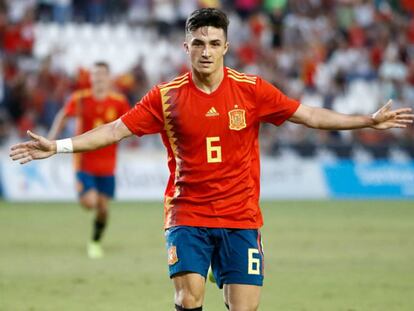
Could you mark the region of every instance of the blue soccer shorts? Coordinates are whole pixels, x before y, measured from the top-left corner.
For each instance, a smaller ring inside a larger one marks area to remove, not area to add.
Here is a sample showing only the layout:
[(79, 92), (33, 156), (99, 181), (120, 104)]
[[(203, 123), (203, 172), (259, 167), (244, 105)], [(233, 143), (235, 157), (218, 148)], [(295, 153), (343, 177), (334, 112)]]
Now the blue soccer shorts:
[(91, 189), (95, 189), (98, 193), (103, 194), (110, 198), (114, 198), (115, 188), (115, 179), (114, 175), (104, 176), (96, 176), (85, 172), (79, 171), (76, 175), (78, 186), (78, 195), (81, 196)]
[(206, 278), (210, 264), (218, 287), (222, 288), (224, 284), (244, 284), (262, 286), (264, 275), (264, 257), (260, 231), (256, 229), (237, 229), (207, 228), (183, 226), (171, 227), (165, 231), (166, 245), (168, 255), (169, 273), (171, 279), (174, 275), (184, 272), (192, 272), (197, 273)]

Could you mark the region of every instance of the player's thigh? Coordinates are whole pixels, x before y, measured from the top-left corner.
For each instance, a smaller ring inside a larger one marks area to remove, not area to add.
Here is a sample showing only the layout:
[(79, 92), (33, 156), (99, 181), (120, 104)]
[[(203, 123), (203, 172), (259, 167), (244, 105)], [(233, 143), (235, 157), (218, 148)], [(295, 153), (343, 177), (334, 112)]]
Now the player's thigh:
[(76, 175), (77, 189), (79, 200), (83, 207), (88, 209), (92, 209), (96, 207), (98, 203), (98, 194), (95, 180), (93, 176), (87, 173), (83, 172), (77, 172)]
[(112, 174), (108, 176), (95, 176), (95, 183), (98, 194), (98, 199), (97, 206), (98, 210), (102, 213), (106, 213), (108, 209), (109, 203), (110, 200), (114, 197), (115, 189), (115, 178)]
[(225, 284), (224, 287), (225, 303), (229, 306), (231, 311), (253, 311), (257, 310), (260, 302), (261, 286), (250, 285), (242, 284)]
[(181, 274), (185, 272), (191, 272), (200, 274), (205, 280), (207, 274), (211, 259), (214, 244), (209, 235), (209, 229), (186, 226), (178, 226), (167, 229), (165, 232), (166, 245), (168, 256), (169, 274), (172, 279), (177, 274)]
[(168, 257), (169, 275), (173, 280), (176, 291), (176, 303), (189, 300), (193, 300), (199, 302), (203, 300), (204, 296), (204, 285), (211, 259), (214, 244), (209, 234), (209, 229), (184, 226), (178, 226), (165, 230), (166, 245)]
[(107, 201), (113, 198), (115, 193), (115, 185), (116, 187), (115, 180), (115, 176), (113, 175), (110, 175), (106, 176), (96, 176), (95, 179), (96, 188), (102, 199), (102, 200)]
[(216, 237), (219, 241), (217, 248), (214, 251), (212, 258), (212, 270), (218, 287), (222, 288), (224, 284), (242, 284), (247, 285), (262, 286), (264, 277), (264, 257), (262, 249), (261, 235), (259, 230), (226, 229), (217, 229), (219, 232)]

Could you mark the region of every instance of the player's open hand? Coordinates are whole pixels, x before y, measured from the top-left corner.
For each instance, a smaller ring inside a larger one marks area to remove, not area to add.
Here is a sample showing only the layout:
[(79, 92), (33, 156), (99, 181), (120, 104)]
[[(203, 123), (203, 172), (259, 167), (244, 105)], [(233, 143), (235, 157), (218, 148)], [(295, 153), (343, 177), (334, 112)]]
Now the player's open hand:
[(386, 104), (371, 116), (374, 122), (375, 123), (371, 126), (376, 129), (402, 128), (406, 128), (408, 124), (413, 123), (414, 118), (414, 114), (411, 114), (412, 108), (402, 108), (394, 110), (391, 110), (392, 100), (389, 100)]
[(35, 134), (28, 130), (27, 133), (32, 140), (11, 146), (10, 151), (10, 156), (14, 162), (18, 160), (21, 164), (27, 163), (33, 160), (40, 159), (48, 158), (56, 153), (56, 143), (45, 138), (45, 137)]

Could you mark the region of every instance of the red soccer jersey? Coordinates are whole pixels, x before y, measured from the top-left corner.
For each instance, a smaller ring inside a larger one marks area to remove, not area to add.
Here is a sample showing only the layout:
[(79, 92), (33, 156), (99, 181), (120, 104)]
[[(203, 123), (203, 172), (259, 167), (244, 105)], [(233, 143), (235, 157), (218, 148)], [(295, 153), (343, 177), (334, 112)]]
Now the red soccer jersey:
[[(129, 104), (123, 95), (111, 92), (105, 99), (100, 101), (93, 97), (91, 90), (82, 90), (74, 93), (65, 105), (64, 111), (66, 116), (77, 117), (77, 134), (81, 134), (98, 126), (115, 120), (129, 110)], [(75, 154), (75, 166), (77, 170), (82, 171), (99, 176), (106, 176), (114, 174), (116, 161), (116, 144), (98, 150), (77, 154)]]
[(135, 134), (139, 136), (152, 133), (161, 133), (163, 141), (168, 151), (168, 162), (170, 176), (165, 193), (165, 228), (181, 225), (202, 227), (243, 228), (259, 228), (263, 223), (259, 203), (260, 183), (259, 179), (260, 171), (258, 135), (260, 122), (268, 122), (279, 125), (291, 116), (299, 106), (298, 102), (287, 97), (275, 87), (258, 77), (240, 73), (225, 67), (223, 80), (217, 90), (210, 94), (204, 93), (195, 86), (190, 72), (167, 83), (156, 86), (132, 109), (122, 117), (122, 121)]

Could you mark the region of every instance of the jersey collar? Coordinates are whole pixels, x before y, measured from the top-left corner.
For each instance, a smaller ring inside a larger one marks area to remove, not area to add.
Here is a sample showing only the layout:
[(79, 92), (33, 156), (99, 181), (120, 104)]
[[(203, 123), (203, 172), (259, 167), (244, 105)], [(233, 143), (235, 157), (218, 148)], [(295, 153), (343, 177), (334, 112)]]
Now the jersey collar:
[(191, 87), (197, 94), (207, 98), (211, 98), (222, 92), (222, 91), (227, 83), (228, 79), (226, 66), (225, 68), (223, 65), (223, 79), (220, 84), (218, 88), (216, 90), (209, 94), (204, 92), (197, 87), (194, 82), (192, 76), (192, 71), (189, 72), (189, 82)]

